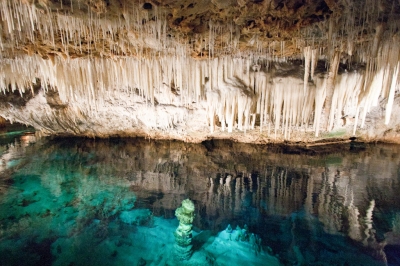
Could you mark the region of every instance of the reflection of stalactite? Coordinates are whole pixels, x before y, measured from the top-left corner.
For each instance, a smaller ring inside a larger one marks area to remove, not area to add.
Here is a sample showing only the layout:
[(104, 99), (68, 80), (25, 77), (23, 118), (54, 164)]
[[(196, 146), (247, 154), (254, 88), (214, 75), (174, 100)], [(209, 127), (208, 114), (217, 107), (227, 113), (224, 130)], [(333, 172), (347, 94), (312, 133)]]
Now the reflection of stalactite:
[(364, 219), (365, 226), (366, 226), (364, 231), (365, 235), (365, 237), (363, 240), (363, 244), (368, 247), (372, 248), (375, 252), (374, 257), (386, 263), (387, 263), (387, 258), (385, 253), (384, 248), (386, 244), (386, 241), (378, 242), (376, 238), (375, 231), (373, 227), (373, 213), (375, 206), (375, 200), (371, 200)]
[(232, 186), (240, 186), (239, 178), (233, 179), (231, 175), (227, 175), (222, 177), (219, 177), (219, 181), (214, 181), (211, 177), (209, 182), (210, 186), (209, 190), (207, 194), (207, 212), (208, 216), (216, 216), (217, 214), (222, 215), (226, 217), (232, 217), (232, 215), (235, 211), (235, 206), (240, 206), (240, 202), (234, 202), (234, 199), (237, 198), (232, 192), (237, 190)]
[(208, 217), (218, 217), (222, 216), (226, 219), (243, 216), (246, 211), (250, 211), (249, 207), (253, 208), (255, 207), (262, 211), (272, 215), (287, 215), (296, 209), (300, 209), (303, 203), (304, 194), (303, 191), (309, 179), (305, 178), (296, 178), (303, 175), (292, 173), (292, 170), (274, 167), (271, 171), (266, 171), (262, 174), (239, 173), (236, 177), (230, 174), (218, 174), (216, 178), (210, 178), (208, 188), (206, 199), (206, 212)]
[(360, 217), (359, 209), (354, 205), (354, 193), (349, 183), (351, 179), (343, 177), (339, 171), (335, 172), (327, 169), (323, 174), (323, 180), (319, 197), (318, 216), (320, 220), (324, 225), (324, 229), (329, 233), (336, 234), (343, 231), (345, 223), (348, 225), (347, 235), (354, 240), (362, 242), (365, 246), (374, 250), (374, 257), (384, 262), (388, 262), (384, 251), (385, 241), (381, 242), (376, 241), (375, 232), (373, 225), (373, 213), (375, 206), (375, 201), (371, 200), (366, 212), (365, 218)]
[(360, 215), (358, 208), (354, 206), (353, 202), (354, 196), (353, 192), (351, 192), (351, 199), (349, 204), (347, 207), (348, 217), (349, 229), (348, 234), (350, 238), (357, 241), (361, 241), (362, 238), (360, 225), (359, 218), (359, 213)]
[(232, 197), (231, 192), (232, 194), (231, 187), (231, 180), (232, 178), (229, 174), (225, 181), (225, 184), (222, 184), (221, 187), (223, 187), (224, 199), (225, 197), (224, 204), (224, 211), (231, 211), (232, 207)]
[(305, 213), (306, 211), (307, 216), (313, 213), (313, 196), (314, 184), (314, 180), (312, 175), (310, 175), (310, 179), (309, 177), (307, 181), (306, 197), (304, 205)]
[(368, 245), (368, 241), (372, 240), (369, 238), (374, 238), (374, 235), (375, 233), (373, 229), (372, 223), (373, 211), (375, 207), (375, 200), (371, 200), (370, 203), (370, 204), (367, 210), (365, 219), (364, 220), (366, 227), (364, 231), (365, 235), (365, 237), (364, 242), (363, 240), (364, 245)]
[(342, 227), (343, 202), (337, 197), (336, 192), (336, 186), (335, 182), (337, 177), (334, 172), (327, 170), (323, 175), (323, 180), (321, 192), (319, 195), (319, 202), (318, 213), (320, 218), (324, 224), (326, 231), (333, 234), (340, 231)]
[(234, 193), (235, 191), (235, 198), (234, 213), (240, 213), (241, 200), (240, 202), (241, 196), (240, 196), (241, 194), (242, 186), (241, 178), (236, 178), (235, 181), (236, 181), (235, 188)]

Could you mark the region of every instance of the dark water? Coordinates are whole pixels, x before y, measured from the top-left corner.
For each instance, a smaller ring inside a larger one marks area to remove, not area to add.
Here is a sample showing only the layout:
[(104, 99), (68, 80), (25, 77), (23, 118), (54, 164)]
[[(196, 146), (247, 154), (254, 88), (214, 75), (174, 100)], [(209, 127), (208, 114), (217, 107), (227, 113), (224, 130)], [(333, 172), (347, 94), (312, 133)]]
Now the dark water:
[[(400, 147), (393, 145), (373, 145), (349, 144), (328, 148), (313, 147), (308, 149), (252, 145), (220, 141), (211, 141), (201, 144), (188, 144), (172, 141), (157, 142), (139, 139), (36, 139), (33, 134), (21, 134), (1, 139), (0, 194), (0, 265), (244, 265), (271, 265), (278, 262), (283, 265), (400, 265)], [(194, 237), (193, 258), (186, 262), (177, 262), (172, 259), (174, 240), (173, 232), (178, 225), (174, 212), (187, 197), (195, 203)], [(247, 241), (226, 240), (221, 233), (229, 224), (234, 228), (248, 226), (247, 232), (260, 236), (262, 242), (261, 251), (256, 251)]]

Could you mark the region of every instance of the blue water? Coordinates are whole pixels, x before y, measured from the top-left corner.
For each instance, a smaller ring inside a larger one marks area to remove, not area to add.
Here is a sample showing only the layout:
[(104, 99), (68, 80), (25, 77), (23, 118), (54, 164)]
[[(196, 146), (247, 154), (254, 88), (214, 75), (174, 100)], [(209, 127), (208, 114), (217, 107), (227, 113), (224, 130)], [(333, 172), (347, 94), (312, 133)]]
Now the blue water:
[[(395, 145), (348, 143), (342, 145), (314, 147), (265, 146), (234, 143), (227, 141), (209, 141), (202, 144), (190, 144), (173, 141), (151, 141), (140, 139), (119, 139), (37, 138), (32, 134), (18, 132), (1, 140), (0, 191), (0, 265), (241, 265), (245, 260), (248, 265), (271, 265), (279, 261), (280, 265), (400, 265), (400, 147)], [(173, 213), (187, 197), (195, 203), (195, 220), (193, 226), (193, 258), (186, 262), (173, 261), (174, 231), (179, 224)], [(261, 254), (245, 241), (222, 240), (224, 230), (229, 223), (234, 229), (238, 226), (260, 237), (262, 241)]]

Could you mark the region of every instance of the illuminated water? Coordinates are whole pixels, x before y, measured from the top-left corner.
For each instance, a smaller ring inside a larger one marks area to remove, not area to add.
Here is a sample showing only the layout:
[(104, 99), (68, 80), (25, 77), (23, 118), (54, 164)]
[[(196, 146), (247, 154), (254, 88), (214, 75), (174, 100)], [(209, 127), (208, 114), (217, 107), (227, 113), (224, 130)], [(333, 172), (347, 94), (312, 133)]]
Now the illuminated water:
[[(21, 133), (0, 135), (0, 265), (237, 265), (271, 265), (278, 262), (284, 265), (400, 265), (400, 147), (392, 145), (373, 145), (347, 144), (335, 146), (336, 152), (329, 153), (326, 148), (314, 147), (307, 149), (258, 146), (221, 141), (211, 141), (201, 144), (188, 144), (172, 141), (157, 142), (138, 139), (112, 139), (108, 140), (78, 139), (36, 139), (33, 135)], [(178, 224), (174, 212), (184, 198), (190, 198), (195, 203), (194, 240), (194, 254), (189, 262), (174, 262), (173, 252), (174, 238), (173, 233)], [(248, 226), (248, 231), (262, 238), (262, 250), (258, 252), (249, 241), (229, 240), (224, 230), (229, 223), (234, 228)]]

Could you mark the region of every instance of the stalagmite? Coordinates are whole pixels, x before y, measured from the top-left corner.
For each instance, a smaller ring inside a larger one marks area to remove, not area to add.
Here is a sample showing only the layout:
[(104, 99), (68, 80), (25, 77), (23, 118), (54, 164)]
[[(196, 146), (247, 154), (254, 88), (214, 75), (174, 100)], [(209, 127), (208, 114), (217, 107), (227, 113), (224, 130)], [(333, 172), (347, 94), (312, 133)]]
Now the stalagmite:
[(174, 233), (175, 237), (175, 244), (174, 248), (175, 254), (175, 259), (178, 261), (184, 261), (190, 259), (192, 252), (192, 226), (194, 218), (194, 210), (195, 208), (193, 203), (190, 199), (182, 200), (182, 206), (178, 208), (175, 212), (176, 217), (179, 221), (179, 225)]

